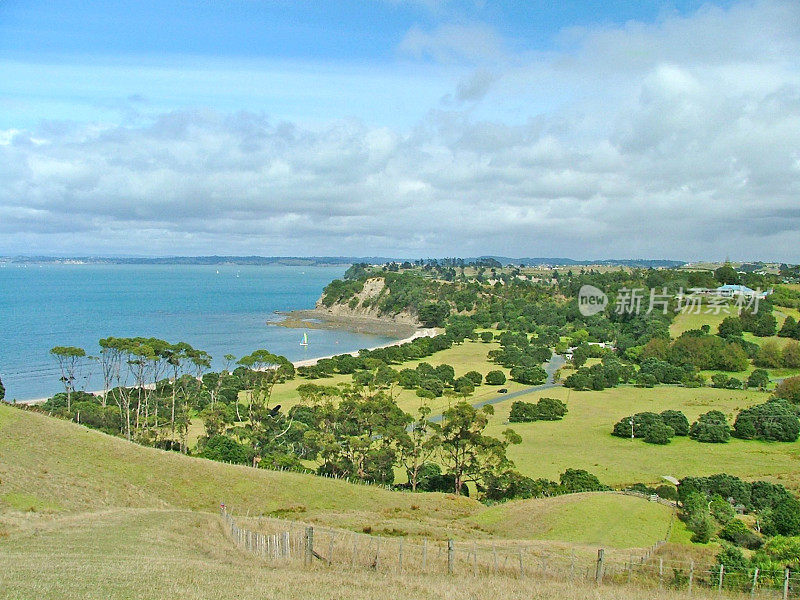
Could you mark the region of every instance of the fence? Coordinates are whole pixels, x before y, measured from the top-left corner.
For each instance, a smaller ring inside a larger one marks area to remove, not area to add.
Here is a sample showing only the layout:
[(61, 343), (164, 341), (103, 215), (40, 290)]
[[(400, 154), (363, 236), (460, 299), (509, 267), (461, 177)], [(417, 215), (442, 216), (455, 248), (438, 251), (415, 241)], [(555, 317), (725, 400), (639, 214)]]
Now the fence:
[(750, 598), (789, 599), (800, 598), (800, 574), (781, 569), (777, 572), (744, 571), (713, 565), (664, 559), (658, 552), (666, 542), (661, 541), (637, 554), (622, 555), (620, 551), (603, 549), (579, 551), (539, 542), (520, 544), (502, 541), (408, 540), (401, 536), (380, 536), (317, 526), (275, 518), (241, 518), (248, 521), (248, 527), (241, 526), (223, 504), (220, 511), (228, 533), (239, 548), (267, 561), (339, 569), (369, 569), (377, 571), (409, 574), (493, 576), (520, 578), (530, 577), (580, 581), (591, 584), (634, 585), (638, 587), (684, 590), (690, 593), (701, 589), (748, 594)]

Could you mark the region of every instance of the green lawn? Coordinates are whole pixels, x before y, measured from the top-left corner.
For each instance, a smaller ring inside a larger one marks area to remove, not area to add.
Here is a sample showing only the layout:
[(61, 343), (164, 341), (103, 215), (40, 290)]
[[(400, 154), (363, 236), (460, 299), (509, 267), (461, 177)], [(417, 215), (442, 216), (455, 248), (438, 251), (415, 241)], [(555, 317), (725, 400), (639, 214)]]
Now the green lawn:
[(649, 411), (658, 412), (668, 409), (682, 410), (691, 422), (700, 414), (713, 409), (722, 410), (731, 420), (739, 409), (765, 401), (770, 396), (764, 392), (661, 386), (649, 389), (624, 386), (597, 392), (576, 392), (560, 387), (526, 397), (525, 401), (534, 401), (542, 396), (559, 398), (567, 403), (569, 412), (563, 421), (507, 424), (511, 400), (497, 404), (487, 432), (499, 436), (509, 425), (523, 437), (523, 444), (509, 448), (509, 454), (521, 472), (532, 477), (544, 477), (555, 480), (567, 468), (583, 468), (597, 475), (604, 484), (616, 486), (640, 482), (656, 484), (664, 474), (678, 477), (725, 472), (749, 479), (762, 477), (777, 481), (795, 490), (800, 490), (800, 442), (790, 443), (748, 441), (733, 439), (727, 444), (704, 444), (679, 436), (666, 446), (649, 445), (639, 439), (633, 440), (610, 436), (613, 425), (622, 418), (637, 412)]

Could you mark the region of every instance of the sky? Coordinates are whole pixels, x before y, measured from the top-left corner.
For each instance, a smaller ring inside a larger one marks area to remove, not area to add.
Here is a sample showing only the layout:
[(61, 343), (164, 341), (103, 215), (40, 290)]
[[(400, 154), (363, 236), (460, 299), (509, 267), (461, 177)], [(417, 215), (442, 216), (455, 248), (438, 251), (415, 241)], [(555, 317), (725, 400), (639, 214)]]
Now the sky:
[(376, 0), (309, 2), (294, 0), (139, 0), (5, 0), (0, 2), (0, 255), (313, 255), (422, 257), (500, 255), (513, 257), (648, 258), (800, 262), (800, 3), (795, 0), (700, 1)]

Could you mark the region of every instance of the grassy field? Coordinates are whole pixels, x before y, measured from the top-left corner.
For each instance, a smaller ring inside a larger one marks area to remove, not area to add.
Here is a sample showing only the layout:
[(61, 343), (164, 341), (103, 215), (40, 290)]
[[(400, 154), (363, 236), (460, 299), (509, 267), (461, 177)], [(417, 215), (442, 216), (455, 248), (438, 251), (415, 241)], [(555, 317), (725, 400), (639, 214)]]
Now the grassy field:
[[(219, 518), (214, 514), (171, 509), (117, 509), (100, 513), (47, 516), (32, 514), (15, 516), (15, 530), (3, 534), (0, 550), (4, 565), (0, 573), (0, 598), (7, 600), (72, 600), (122, 598), (129, 600), (198, 600), (208, 598), (236, 598), (241, 600), (275, 598), (292, 600), (349, 598), (355, 600), (387, 599), (483, 599), (490, 593), (510, 600), (562, 598), (567, 600), (588, 598), (630, 600), (644, 598), (659, 600), (689, 597), (682, 592), (608, 584), (598, 588), (583, 581), (575, 583), (561, 579), (530, 577), (520, 578), (486, 575), (474, 578), (469, 572), (451, 578), (445, 575), (406, 575), (392, 571), (345, 570), (317, 565), (314, 569), (301, 569), (297, 563), (279, 564), (265, 563), (236, 549), (223, 532)], [(703, 599), (718, 596), (696, 588), (693, 598)]]
[[(534, 401), (540, 396), (556, 397), (566, 402), (569, 412), (563, 421), (510, 424), (523, 437), (523, 444), (509, 448), (509, 455), (525, 475), (555, 479), (567, 468), (584, 468), (595, 474), (606, 484), (615, 486), (638, 482), (657, 483), (664, 474), (677, 477), (725, 472), (746, 478), (766, 478), (780, 482), (793, 490), (800, 490), (800, 442), (788, 443), (749, 441), (733, 439), (727, 444), (703, 444), (684, 437), (675, 438), (666, 446), (649, 445), (640, 440), (616, 438), (610, 435), (613, 425), (622, 418), (637, 412), (649, 411), (658, 412), (668, 409), (682, 410), (691, 422), (700, 414), (714, 409), (723, 411), (730, 419), (739, 409), (765, 401), (769, 395), (763, 392), (704, 388), (691, 389), (674, 386), (661, 386), (648, 389), (623, 386), (598, 392), (576, 392), (560, 387), (527, 397), (526, 401)], [(489, 434), (499, 435), (506, 427), (511, 401), (495, 404), (496, 413), (491, 419)]]
[[(486, 509), (470, 519), (495, 535), (506, 537), (516, 536), (535, 539), (556, 540), (570, 539), (577, 543), (592, 545), (605, 544), (621, 547), (625, 545), (646, 546), (649, 540), (664, 538), (666, 532), (664, 519), (665, 507), (657, 503), (644, 502), (639, 498), (601, 493), (572, 494), (555, 498), (509, 502)], [(680, 526), (670, 538), (674, 542), (688, 542), (688, 533)], [(537, 514), (537, 519), (531, 519), (531, 514)]]

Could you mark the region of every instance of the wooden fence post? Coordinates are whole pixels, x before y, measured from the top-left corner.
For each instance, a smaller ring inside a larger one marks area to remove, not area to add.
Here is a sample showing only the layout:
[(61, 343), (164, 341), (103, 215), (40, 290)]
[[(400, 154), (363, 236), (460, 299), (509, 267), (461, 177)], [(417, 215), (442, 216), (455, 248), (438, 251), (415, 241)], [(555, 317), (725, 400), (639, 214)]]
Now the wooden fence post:
[(477, 543), (473, 541), (473, 576), (477, 576), (478, 572), (477, 557)]
[(310, 527), (306, 527), (305, 534), (305, 566), (311, 566), (313, 559), (313, 538), (314, 534), (313, 527), (309, 526)]
[(691, 561), (690, 566), (689, 578), (688, 583), (688, 594), (691, 595), (692, 593), (693, 588), (694, 572), (694, 561)]
[(398, 562), (399, 572), (403, 572), (403, 540), (401, 537), (399, 540), (399, 551)]
[(722, 592), (723, 587), (724, 575), (724, 565), (722, 564), (721, 563), (720, 568), (718, 584), (718, 592)]
[(423, 541), (422, 562), (422, 567), (423, 573), (426, 569), (427, 563), (427, 539), (426, 537)]
[(659, 588), (663, 588), (663, 557), (659, 557)]
[(596, 567), (595, 579), (597, 584), (601, 584), (603, 579), (604, 571), (604, 549), (598, 549), (598, 553)]
[(454, 570), (454, 543), (452, 539), (447, 539), (447, 560), (448, 574), (453, 574)]
[(352, 550), (351, 567), (355, 568), (357, 556), (357, 534), (354, 532), (352, 535)]
[(754, 573), (750, 596), (752, 599), (754, 596), (757, 584), (757, 580), (759, 572), (759, 568), (757, 566), (754, 571)]
[(520, 577), (524, 577), (525, 572), (524, 571), (523, 554), (522, 547), (518, 548), (518, 553), (519, 571)]
[(629, 558), (629, 562), (627, 568), (627, 583), (631, 583), (632, 579), (633, 563), (634, 558), (632, 553)]
[(790, 570), (786, 568), (785, 572), (783, 588), (783, 600), (787, 600), (788, 598), (789, 587), (790, 579)]

